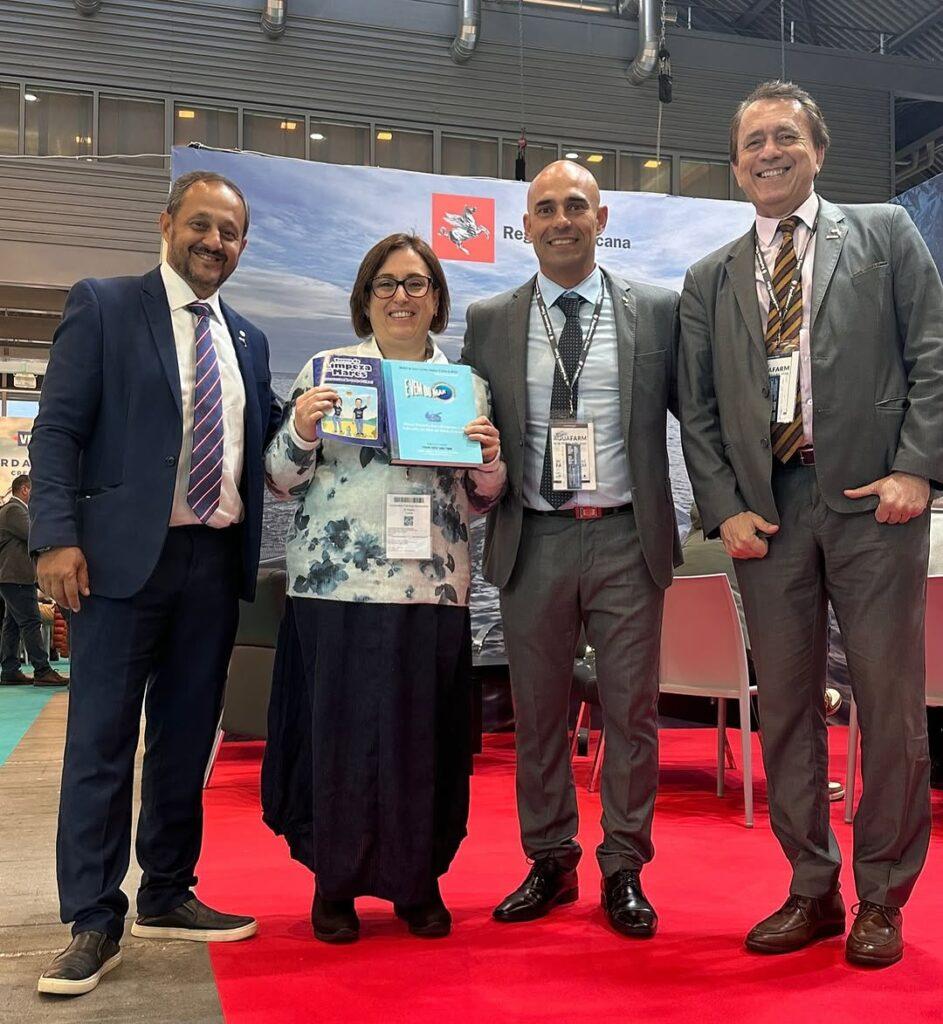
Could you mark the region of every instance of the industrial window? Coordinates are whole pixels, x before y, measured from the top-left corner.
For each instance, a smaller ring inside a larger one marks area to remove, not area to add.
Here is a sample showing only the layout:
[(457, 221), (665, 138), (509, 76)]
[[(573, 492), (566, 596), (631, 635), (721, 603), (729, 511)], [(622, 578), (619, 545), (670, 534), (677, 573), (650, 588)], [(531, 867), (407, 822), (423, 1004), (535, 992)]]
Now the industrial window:
[(716, 162), (682, 158), (680, 166), (680, 195), (688, 197), (723, 199), (729, 199), (729, 165), (725, 162)]
[(27, 85), (25, 93), (25, 154), (37, 156), (82, 156), (91, 154), (93, 143), (92, 136), (93, 98), (91, 93), (54, 90)]
[[(559, 151), (557, 145), (529, 141), (526, 148), (525, 165), (525, 180), (530, 181), (546, 166), (558, 159)], [(515, 179), (515, 164), (518, 151), (517, 143), (505, 141), (502, 146), (502, 178)]]
[(496, 139), (476, 138), (442, 135), (442, 150), (441, 169), (443, 174), (480, 177), (496, 177), (498, 172), (498, 143)]
[[(133, 154), (162, 154), (165, 150), (164, 101), (102, 95), (99, 100), (99, 125), (98, 152), (102, 155)], [(109, 162), (129, 163), (138, 166), (164, 167), (163, 157), (153, 155), (130, 160), (123, 159)]]
[(656, 159), (654, 155), (649, 156), (626, 154), (621, 154), (619, 169), (619, 189), (623, 191), (642, 192), (650, 192), (671, 194), (671, 157)]
[(20, 90), (18, 85), (0, 84), (0, 154), (17, 154), (19, 144), (19, 104)]
[(174, 123), (174, 145), (185, 146), (192, 142), (199, 142), (208, 146), (229, 149), (238, 148), (238, 132), (237, 113), (233, 109), (199, 106), (184, 102), (179, 102), (175, 104)]
[(305, 155), (305, 135), (306, 127), (304, 115), (294, 114), (272, 114), (247, 111), (244, 113), (243, 130), (243, 149), (272, 155), (304, 159)]
[(336, 164), (364, 165), (369, 163), (369, 129), (365, 126), (348, 125), (312, 120), (309, 124), (309, 158), (314, 161)]
[(590, 148), (566, 145), (561, 148), (564, 158), (574, 161), (587, 168), (594, 176), (600, 189), (613, 190), (616, 185), (616, 156), (614, 152), (598, 148)]
[(378, 126), (376, 133), (375, 152), (375, 163), (378, 167), (427, 172), (433, 172), (433, 132), (409, 131)]

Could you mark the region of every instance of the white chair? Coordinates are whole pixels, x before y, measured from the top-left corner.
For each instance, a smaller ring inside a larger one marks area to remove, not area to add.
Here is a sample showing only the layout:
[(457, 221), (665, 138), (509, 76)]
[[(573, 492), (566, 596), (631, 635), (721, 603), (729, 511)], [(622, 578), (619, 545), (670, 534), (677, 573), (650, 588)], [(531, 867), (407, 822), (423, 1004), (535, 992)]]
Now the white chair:
[(717, 795), (723, 797), (726, 741), (726, 700), (735, 699), (739, 701), (746, 827), (753, 827), (753, 795), (750, 697), (757, 689), (750, 685), (745, 644), (741, 625), (728, 578), (723, 574), (702, 576), (677, 577), (666, 592), (661, 648), (660, 691), (668, 693), (716, 697), (718, 702), (717, 735)]
[[(926, 672), (926, 705), (931, 706), (943, 706), (943, 575), (928, 577), (925, 632)], [(858, 760), (859, 734), (856, 704), (852, 697), (849, 712), (848, 753), (846, 778), (845, 813), (845, 823), (851, 823), (854, 815), (854, 794)]]

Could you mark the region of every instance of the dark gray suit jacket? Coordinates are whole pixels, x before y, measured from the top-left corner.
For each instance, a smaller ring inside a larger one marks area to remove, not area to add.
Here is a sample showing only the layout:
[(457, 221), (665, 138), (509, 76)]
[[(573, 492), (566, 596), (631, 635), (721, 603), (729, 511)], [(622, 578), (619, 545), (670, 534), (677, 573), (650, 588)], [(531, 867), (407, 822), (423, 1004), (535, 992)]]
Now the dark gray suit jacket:
[[(847, 513), (875, 509), (878, 497), (852, 500), (842, 490), (867, 484), (897, 470), (928, 478), (935, 489), (943, 482), (943, 286), (925, 243), (904, 208), (894, 204), (838, 206), (821, 199), (813, 272), (811, 339), (816, 473), (822, 494), (830, 509)], [(764, 333), (754, 276), (754, 235), (753, 229), (695, 264), (688, 272), (681, 300), (682, 335), (679, 376), (683, 452), (707, 536), (716, 536), (722, 521), (747, 509), (778, 525), (779, 519), (771, 488), (770, 407)]]
[[(666, 443), (666, 413), (676, 410), (676, 372), (679, 329), (677, 294), (662, 288), (626, 281), (604, 271), (611, 288), (617, 335), (618, 365), (612, 368), (619, 380), (623, 431), (631, 475), (633, 506), (644, 556), (653, 579), (662, 589), (671, 583), (673, 565), (682, 562), (670, 484)], [(471, 305), (466, 314), (467, 325), (462, 361), (474, 367), (490, 383), (494, 421), (501, 433), (502, 453), (508, 467), (508, 486), (502, 501), (488, 514), (483, 569), (485, 578), (500, 588), (506, 584), (515, 566), (520, 540), (523, 510), (522, 493), (526, 418), (527, 340), (535, 277), (517, 288)]]
[(0, 583), (34, 584), (36, 580), (35, 568), (28, 549), (29, 517), (26, 506), (18, 499), (12, 497), (0, 510)]

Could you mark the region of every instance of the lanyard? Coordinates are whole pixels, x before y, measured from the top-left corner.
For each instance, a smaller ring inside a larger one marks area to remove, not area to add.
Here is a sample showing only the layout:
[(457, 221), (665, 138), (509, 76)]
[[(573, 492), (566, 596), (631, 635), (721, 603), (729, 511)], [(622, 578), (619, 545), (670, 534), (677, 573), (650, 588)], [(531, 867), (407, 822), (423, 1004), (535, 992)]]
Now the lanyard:
[(783, 329), (785, 324), (785, 314), (791, 307), (795, 292), (800, 282), (803, 265), (811, 242), (817, 229), (818, 213), (817, 213), (796, 264), (784, 304), (781, 306), (776, 295), (773, 281), (766, 262), (759, 248), (758, 237), (754, 227), (755, 245), (755, 258), (768, 294), (770, 302), (776, 310), (779, 317), (779, 323), (777, 339), (777, 348), (781, 346)]
[(554, 329), (538, 282), (535, 281), (535, 297), (550, 347), (557, 367), (567, 387), (567, 394), (570, 417), (576, 417), (576, 404), (574, 400), (574, 390), (584, 367), (588, 354), (600, 317), (606, 290), (606, 282), (604, 277), (600, 284), (600, 292), (593, 311), (589, 332), (585, 338), (572, 379), (568, 373), (562, 359)]

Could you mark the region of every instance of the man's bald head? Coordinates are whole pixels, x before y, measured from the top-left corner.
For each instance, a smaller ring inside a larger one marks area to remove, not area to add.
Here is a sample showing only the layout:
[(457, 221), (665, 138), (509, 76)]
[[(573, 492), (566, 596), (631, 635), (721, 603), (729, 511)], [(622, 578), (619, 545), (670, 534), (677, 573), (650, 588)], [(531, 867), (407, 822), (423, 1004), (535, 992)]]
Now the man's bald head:
[(570, 160), (561, 160), (550, 164), (537, 175), (529, 187), (524, 225), (525, 234), (532, 242), (543, 274), (563, 287), (574, 287), (589, 275), (595, 265), (596, 238), (604, 230), (608, 216), (608, 208), (600, 205), (600, 193), (595, 178), (587, 169)]

